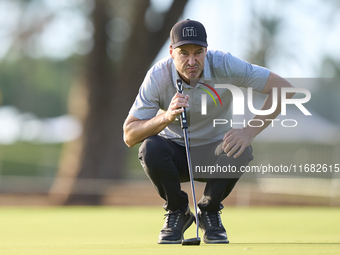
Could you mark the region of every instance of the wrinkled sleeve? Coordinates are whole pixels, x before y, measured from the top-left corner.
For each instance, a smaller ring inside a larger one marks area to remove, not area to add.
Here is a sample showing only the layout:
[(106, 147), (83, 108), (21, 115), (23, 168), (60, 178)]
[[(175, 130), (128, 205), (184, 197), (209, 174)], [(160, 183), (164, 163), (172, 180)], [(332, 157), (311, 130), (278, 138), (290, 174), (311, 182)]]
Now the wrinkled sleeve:
[(146, 119), (150, 119), (156, 116), (158, 111), (160, 107), (160, 99), (158, 87), (156, 81), (152, 77), (151, 73), (148, 72), (139, 90), (139, 92), (129, 112), (129, 114), (137, 118), (142, 120)]
[(232, 55), (229, 53), (225, 55), (224, 61), (226, 69), (235, 82), (237, 86), (244, 87), (252, 87), (255, 91), (260, 92), (262, 91), (268, 79), (270, 72), (268, 69), (257, 65), (251, 64)]

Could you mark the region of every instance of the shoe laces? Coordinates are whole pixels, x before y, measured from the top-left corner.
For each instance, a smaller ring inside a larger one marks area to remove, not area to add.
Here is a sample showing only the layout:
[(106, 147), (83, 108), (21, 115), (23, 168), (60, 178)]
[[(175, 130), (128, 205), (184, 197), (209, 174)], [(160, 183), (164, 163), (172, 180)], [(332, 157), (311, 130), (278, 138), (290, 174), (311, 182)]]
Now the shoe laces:
[(205, 212), (207, 220), (208, 223), (210, 227), (215, 227), (219, 228), (222, 227), (222, 223), (221, 221), (220, 214), (223, 212), (219, 211), (215, 211), (217, 212)]
[(166, 224), (168, 228), (178, 227), (177, 226), (178, 222), (181, 214), (181, 212), (176, 212), (178, 211), (174, 212), (170, 211), (168, 213), (163, 216), (165, 216), (164, 219), (166, 219)]

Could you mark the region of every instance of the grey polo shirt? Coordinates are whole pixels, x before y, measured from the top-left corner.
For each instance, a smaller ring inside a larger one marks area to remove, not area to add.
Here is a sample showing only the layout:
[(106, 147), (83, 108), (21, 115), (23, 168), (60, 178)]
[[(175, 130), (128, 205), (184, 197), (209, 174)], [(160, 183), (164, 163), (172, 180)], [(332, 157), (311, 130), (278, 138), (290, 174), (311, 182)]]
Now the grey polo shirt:
[[(183, 93), (190, 96), (189, 103), (189, 107), (186, 108), (189, 126), (188, 131), (190, 142), (190, 146), (196, 146), (222, 139), (225, 133), (230, 129), (230, 125), (220, 125), (213, 127), (213, 119), (224, 119), (228, 120), (232, 119), (232, 93), (227, 89), (216, 88), (216, 91), (219, 95), (223, 104), (221, 105), (218, 100), (216, 94), (210, 91), (216, 99), (217, 105), (214, 101), (208, 94), (207, 99), (207, 115), (201, 115), (202, 94), (207, 94), (208, 87), (207, 87), (198, 82), (194, 88), (183, 81)], [(172, 98), (176, 93), (176, 80), (181, 79), (170, 56), (159, 61), (148, 71), (133, 105), (129, 113), (139, 119), (143, 120), (152, 118), (159, 114), (164, 113), (168, 108)], [(203, 73), (199, 81), (209, 85), (214, 88), (216, 84), (231, 84), (240, 87), (252, 87), (254, 91), (261, 92), (264, 87), (270, 73), (269, 69), (247, 63), (247, 62), (235, 57), (229, 53), (208, 50), (205, 60)], [(183, 132), (181, 128), (179, 119), (177, 119), (158, 134), (181, 145), (184, 145), (183, 136)]]

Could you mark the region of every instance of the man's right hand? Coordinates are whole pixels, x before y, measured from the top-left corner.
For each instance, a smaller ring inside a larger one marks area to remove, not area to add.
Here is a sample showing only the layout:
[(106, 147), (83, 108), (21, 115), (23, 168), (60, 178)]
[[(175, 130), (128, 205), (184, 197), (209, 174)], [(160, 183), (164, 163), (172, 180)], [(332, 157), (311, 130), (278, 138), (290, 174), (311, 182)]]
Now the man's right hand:
[(162, 131), (165, 127), (175, 120), (184, 110), (182, 107), (189, 107), (188, 100), (190, 95), (184, 95), (177, 92), (172, 99), (168, 108), (167, 111), (150, 119), (141, 120), (137, 118), (132, 115), (128, 115), (127, 119), (125, 120), (123, 128), (124, 132), (124, 141), (130, 148), (141, 142), (146, 138), (150, 136), (155, 135)]
[(165, 117), (169, 122), (173, 122), (176, 118), (176, 117), (180, 115), (184, 110), (182, 107), (189, 107), (188, 101), (189, 97), (189, 95), (182, 94), (178, 93), (176, 93), (172, 99), (168, 108), (165, 114)]

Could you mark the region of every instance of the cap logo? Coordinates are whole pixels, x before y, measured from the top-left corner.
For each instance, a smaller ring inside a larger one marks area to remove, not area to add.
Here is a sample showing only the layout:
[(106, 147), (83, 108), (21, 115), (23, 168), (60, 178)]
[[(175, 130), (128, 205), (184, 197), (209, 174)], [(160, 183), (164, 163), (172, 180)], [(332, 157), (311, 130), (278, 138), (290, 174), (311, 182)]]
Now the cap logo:
[(182, 33), (183, 31), (183, 37), (197, 37), (197, 30), (193, 27), (184, 27)]

